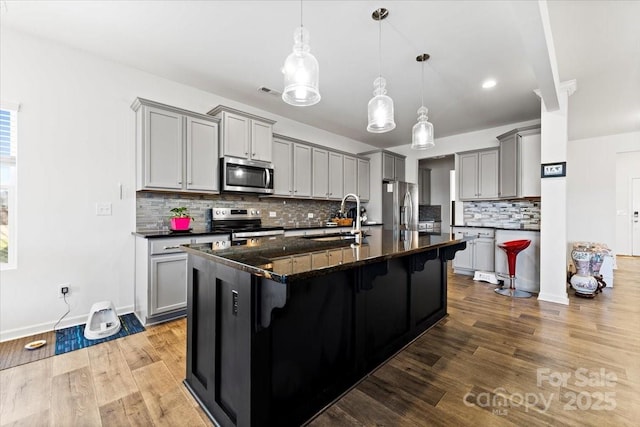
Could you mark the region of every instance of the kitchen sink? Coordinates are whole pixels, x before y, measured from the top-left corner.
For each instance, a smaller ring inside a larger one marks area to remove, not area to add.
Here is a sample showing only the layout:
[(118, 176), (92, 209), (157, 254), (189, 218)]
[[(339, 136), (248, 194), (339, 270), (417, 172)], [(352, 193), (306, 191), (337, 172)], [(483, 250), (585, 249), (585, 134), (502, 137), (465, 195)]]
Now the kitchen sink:
[[(332, 233), (332, 234), (305, 236), (304, 238), (315, 241), (320, 241), (324, 242), (329, 241), (352, 240), (355, 240), (355, 235), (350, 233)], [(364, 233), (361, 236), (365, 237), (369, 235)]]

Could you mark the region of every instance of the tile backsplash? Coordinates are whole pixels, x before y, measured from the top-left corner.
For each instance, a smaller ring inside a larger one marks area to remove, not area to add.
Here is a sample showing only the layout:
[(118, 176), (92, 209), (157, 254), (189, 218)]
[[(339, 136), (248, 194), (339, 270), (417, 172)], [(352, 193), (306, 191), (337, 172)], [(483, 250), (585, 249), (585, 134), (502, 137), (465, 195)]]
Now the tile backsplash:
[(515, 228), (540, 229), (540, 200), (506, 200), (501, 201), (464, 202), (463, 208), (464, 216), (464, 224), (471, 226), (489, 226), (507, 228)]
[[(171, 208), (182, 206), (188, 207), (191, 215), (194, 219), (193, 228), (205, 228), (205, 209), (217, 207), (252, 208), (260, 210), (263, 225), (270, 226), (299, 227), (320, 225), (329, 220), (340, 207), (340, 202), (334, 201), (269, 198), (252, 195), (232, 194), (208, 195), (165, 193), (157, 192), (136, 192), (136, 231), (156, 230), (164, 226), (168, 228)], [(347, 208), (355, 206), (355, 203), (347, 202)], [(275, 212), (277, 217), (270, 217), (269, 212)], [(314, 217), (310, 220), (307, 213), (312, 213)]]

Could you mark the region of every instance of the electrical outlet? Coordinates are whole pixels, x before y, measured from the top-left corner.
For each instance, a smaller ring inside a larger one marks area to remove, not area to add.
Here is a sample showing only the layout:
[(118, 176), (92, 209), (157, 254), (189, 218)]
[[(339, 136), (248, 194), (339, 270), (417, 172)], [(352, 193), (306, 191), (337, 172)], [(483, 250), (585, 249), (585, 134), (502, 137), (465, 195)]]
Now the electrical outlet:
[(61, 298), (65, 295), (68, 295), (70, 291), (70, 287), (68, 283), (64, 284), (59, 285), (58, 290), (58, 297)]
[(312, 213), (308, 213), (307, 218), (310, 219), (314, 218), (314, 214)]
[(271, 218), (275, 218), (277, 215), (275, 211), (270, 211), (269, 213), (269, 217)]

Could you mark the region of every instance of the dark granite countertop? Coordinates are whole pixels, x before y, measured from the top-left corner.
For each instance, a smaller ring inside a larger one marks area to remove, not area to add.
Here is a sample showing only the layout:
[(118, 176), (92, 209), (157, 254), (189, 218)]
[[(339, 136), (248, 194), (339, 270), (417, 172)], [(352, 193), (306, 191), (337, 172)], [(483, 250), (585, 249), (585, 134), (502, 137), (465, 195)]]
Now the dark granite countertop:
[[(228, 235), (228, 233), (217, 231), (208, 231), (205, 229), (196, 229), (198, 228), (187, 231), (174, 231), (168, 230), (164, 231), (160, 230), (144, 230), (132, 232), (132, 235), (145, 238), (158, 238), (175, 237), (196, 236), (219, 235)], [(321, 229), (332, 230), (349, 229), (353, 227), (349, 226), (319, 226), (308, 226), (288, 227), (284, 227), (285, 232), (286, 231)], [(374, 224), (363, 224), (362, 227), (373, 227), (382, 226), (381, 222)]]
[(540, 232), (540, 228), (528, 228), (522, 227), (518, 228), (508, 227), (488, 226), (466, 225), (450, 225), (450, 227), (455, 227), (478, 228), (482, 228), (498, 230), (515, 231), (527, 231)]
[[(459, 243), (464, 240), (452, 240), (449, 233), (434, 235), (419, 235), (417, 231), (405, 233), (404, 240), (393, 237), (392, 232), (375, 226), (366, 236), (361, 245), (352, 245), (353, 240), (322, 241), (326, 236), (314, 236), (314, 238), (273, 236), (262, 240), (259, 246), (235, 246), (225, 249), (213, 249), (211, 244), (182, 245), (187, 253), (198, 255), (229, 266), (283, 283), (292, 280), (315, 276), (387, 259), (394, 258)], [(341, 251), (340, 262), (319, 268), (313, 266), (311, 262), (297, 264), (296, 272), (292, 274), (291, 265), (285, 262), (289, 256), (311, 256), (326, 251)]]
[(165, 230), (167, 231), (158, 230), (138, 231), (132, 232), (132, 235), (139, 237), (148, 238), (156, 238), (179, 237), (199, 236), (216, 235), (224, 235), (228, 236), (230, 234), (227, 232), (213, 231), (207, 231), (204, 229), (193, 229), (189, 231), (175, 231)]

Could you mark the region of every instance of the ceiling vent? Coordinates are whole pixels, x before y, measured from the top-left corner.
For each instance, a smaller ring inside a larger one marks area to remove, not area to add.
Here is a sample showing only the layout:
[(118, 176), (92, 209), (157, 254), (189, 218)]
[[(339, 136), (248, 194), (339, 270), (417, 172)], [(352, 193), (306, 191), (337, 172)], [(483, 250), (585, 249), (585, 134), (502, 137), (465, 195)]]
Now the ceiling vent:
[(259, 93), (260, 92), (274, 96), (276, 96), (280, 97), (282, 94), (282, 92), (264, 86), (260, 86), (258, 89)]

